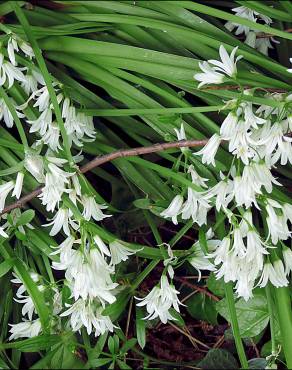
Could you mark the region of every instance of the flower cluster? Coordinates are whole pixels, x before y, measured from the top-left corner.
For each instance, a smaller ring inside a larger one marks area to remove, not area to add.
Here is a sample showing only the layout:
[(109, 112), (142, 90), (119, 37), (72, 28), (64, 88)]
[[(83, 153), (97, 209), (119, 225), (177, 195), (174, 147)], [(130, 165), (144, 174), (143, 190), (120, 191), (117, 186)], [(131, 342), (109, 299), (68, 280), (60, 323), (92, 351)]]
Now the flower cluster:
[[(271, 41), (278, 44), (278, 42), (268, 35), (266, 35), (259, 31), (255, 28), (251, 28), (248, 26), (228, 21), (224, 26), (231, 32), (235, 31), (235, 35), (239, 35), (244, 34), (245, 39), (245, 43), (253, 48), (266, 55), (268, 55), (268, 50), (273, 48)], [(263, 23), (269, 26), (272, 22), (271, 18), (247, 7), (245, 6), (241, 6), (232, 9), (236, 16), (250, 21), (256, 23)]]
[[(252, 296), (253, 288), (258, 285), (262, 287), (269, 281), (276, 286), (285, 286), (289, 283), (286, 276), (290, 271), (292, 251), (282, 243), (291, 237), (289, 226), (292, 221), (292, 205), (274, 196), (274, 187), (282, 185), (271, 173), (279, 161), (281, 165), (292, 164), (291, 112), (289, 106), (291, 94), (269, 94), (269, 99), (276, 103), (271, 106), (262, 105), (255, 107), (250, 98), (256, 92), (253, 90), (243, 90), (242, 97), (228, 102), (225, 107), (229, 112), (223, 122), (218, 133), (212, 135), (205, 147), (193, 154), (201, 157), (202, 163), (216, 166), (215, 158), (221, 145), (229, 151), (233, 159), (226, 171), (220, 172), (219, 182), (208, 186), (208, 179), (200, 177), (193, 165), (189, 165), (187, 175), (191, 174), (191, 181), (194, 187), (183, 188), (180, 194), (175, 197), (167, 208), (160, 215), (171, 220), (177, 225), (179, 216), (183, 221), (190, 218), (200, 226), (207, 223), (207, 213), (214, 208), (226, 215), (230, 230), (221, 242), (216, 241), (206, 256), (201, 255), (197, 248), (189, 261), (197, 269), (203, 268), (214, 271), (218, 279), (223, 278), (225, 282), (234, 281), (237, 295), (247, 300)], [(230, 71), (236, 71), (235, 48), (229, 57), (222, 45), (220, 51), (221, 63), (212, 60), (200, 65), (203, 72), (193, 76), (202, 84), (223, 82), (213, 78), (218, 69), (230, 77)], [(262, 213), (267, 230), (265, 239), (259, 232), (254, 219), (255, 210)], [(283, 251), (283, 262), (274, 249), (280, 244)], [(208, 63), (213, 65), (218, 67), (210, 67)], [(232, 75), (236, 82), (236, 74)], [(187, 197), (183, 196), (187, 191)]]

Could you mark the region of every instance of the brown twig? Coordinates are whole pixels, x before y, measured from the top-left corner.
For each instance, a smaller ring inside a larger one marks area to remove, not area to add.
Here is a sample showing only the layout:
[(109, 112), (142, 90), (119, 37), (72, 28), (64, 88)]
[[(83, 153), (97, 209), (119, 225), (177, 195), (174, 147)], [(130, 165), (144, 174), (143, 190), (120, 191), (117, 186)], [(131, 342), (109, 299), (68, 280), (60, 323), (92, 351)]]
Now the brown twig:
[(191, 283), (183, 278), (176, 276), (175, 275), (174, 279), (180, 282), (184, 285), (185, 285), (190, 288), (194, 290), (196, 290), (206, 295), (211, 298), (211, 299), (215, 301), (219, 301), (220, 299), (210, 292), (205, 288), (201, 286), (198, 286)]
[[(164, 143), (158, 143), (150, 146), (119, 150), (111, 153), (96, 157), (91, 161), (86, 164), (79, 169), (79, 172), (83, 174), (101, 165), (119, 158), (142, 155), (152, 153), (163, 151), (173, 148), (193, 147), (204, 146), (208, 142), (207, 138), (206, 140), (184, 140), (172, 142)], [(42, 187), (38, 187), (15, 202), (9, 205), (3, 209), (2, 213), (0, 213), (0, 217), (5, 214), (16, 208), (21, 208), (27, 203), (42, 193)]]

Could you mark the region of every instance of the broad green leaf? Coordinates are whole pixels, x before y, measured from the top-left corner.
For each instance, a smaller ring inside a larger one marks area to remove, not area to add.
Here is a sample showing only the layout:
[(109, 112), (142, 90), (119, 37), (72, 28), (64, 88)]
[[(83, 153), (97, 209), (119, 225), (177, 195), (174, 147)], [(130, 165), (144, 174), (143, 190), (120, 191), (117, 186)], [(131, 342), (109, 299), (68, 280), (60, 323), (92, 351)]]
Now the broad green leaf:
[(266, 359), (264, 358), (253, 358), (248, 361), (249, 369), (254, 369), (263, 370), (267, 368), (268, 363)]
[(205, 358), (198, 363), (198, 367), (204, 369), (215, 369), (213, 370), (220, 369), (230, 369), (234, 370), (239, 368), (236, 360), (233, 355), (229, 352), (225, 350), (221, 349), (210, 349)]
[(58, 335), (42, 335), (40, 336), (39, 336), (27, 339), (9, 343), (4, 343), (0, 344), (0, 348), (3, 349), (9, 349), (13, 348), (17, 349), (22, 352), (38, 352), (38, 351), (47, 349), (58, 343), (62, 342), (62, 337)]
[(14, 258), (11, 258), (7, 259), (3, 262), (0, 265), (0, 277), (4, 276), (7, 272), (9, 272), (12, 267), (13, 267), (15, 260)]
[[(235, 305), (239, 326), (241, 337), (244, 338), (253, 337), (259, 334), (267, 327), (269, 320), (269, 316), (266, 297), (264, 295), (256, 293), (253, 298), (249, 299), (247, 302), (242, 298), (237, 301)], [(216, 306), (218, 311), (226, 320), (230, 322), (230, 318), (226, 301), (225, 298), (218, 302)]]
[(223, 297), (225, 296), (224, 283), (222, 279), (216, 279), (215, 273), (211, 272), (207, 280), (207, 286), (210, 291), (218, 297), (224, 298)]
[(35, 211), (31, 209), (29, 209), (22, 213), (18, 220), (17, 221), (16, 226), (26, 225), (27, 224), (31, 222), (35, 216)]
[(217, 325), (217, 314), (215, 302), (209, 297), (202, 293), (197, 293), (194, 295), (186, 301), (187, 309), (191, 316), (197, 319), (206, 321), (213, 325)]

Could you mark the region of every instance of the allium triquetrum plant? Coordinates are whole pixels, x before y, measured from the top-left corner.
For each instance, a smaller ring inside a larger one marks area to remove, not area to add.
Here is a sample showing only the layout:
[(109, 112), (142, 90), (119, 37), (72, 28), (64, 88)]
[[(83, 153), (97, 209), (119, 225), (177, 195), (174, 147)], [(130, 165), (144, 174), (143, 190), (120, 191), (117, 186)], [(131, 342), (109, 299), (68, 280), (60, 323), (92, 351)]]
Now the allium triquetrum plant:
[[(292, 1), (55, 1), (2, 1), (0, 5), (1, 24), (0, 81), (0, 267), (1, 289), (0, 368), (136, 368), (161, 367), (224, 368), (276, 368), (278, 364), (292, 369), (291, 251), (292, 78), (291, 49)], [(191, 359), (170, 354), (178, 349), (171, 334), (163, 343), (171, 348), (167, 357), (160, 348), (159, 328), (170, 329), (192, 345)], [(213, 341), (204, 336), (200, 319), (215, 329), (224, 323), (226, 331)]]

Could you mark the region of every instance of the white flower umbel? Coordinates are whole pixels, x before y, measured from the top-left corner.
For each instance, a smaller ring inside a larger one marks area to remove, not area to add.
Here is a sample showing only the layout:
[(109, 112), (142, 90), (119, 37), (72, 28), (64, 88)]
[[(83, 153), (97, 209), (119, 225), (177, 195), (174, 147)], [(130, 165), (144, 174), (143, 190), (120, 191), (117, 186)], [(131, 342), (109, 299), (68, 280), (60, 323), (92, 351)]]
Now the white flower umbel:
[(102, 212), (103, 209), (107, 209), (109, 207), (104, 204), (98, 204), (93, 196), (89, 196), (83, 195), (85, 196), (81, 196), (81, 202), (83, 206), (83, 212), (82, 214), (84, 218), (88, 221), (92, 218), (96, 221), (100, 221), (104, 219), (105, 218), (113, 216), (111, 215), (107, 215)]
[(163, 275), (160, 281), (160, 286), (155, 286), (146, 297), (142, 298), (135, 298), (142, 301), (138, 303), (137, 302), (137, 306), (146, 306), (148, 314), (144, 319), (147, 320), (152, 320), (159, 317), (162, 323), (166, 324), (168, 320), (175, 320), (175, 318), (171, 315), (169, 311), (172, 306), (179, 313), (179, 304), (181, 304), (177, 296), (179, 293), (171, 283), (170, 285), (167, 276)]
[[(233, 8), (232, 10), (235, 14), (235, 15), (253, 22), (256, 22), (255, 12), (252, 10), (244, 6), (240, 6), (240, 7)], [(231, 33), (235, 28), (235, 35), (238, 35), (242, 33), (245, 33), (245, 35), (248, 35), (250, 28), (249, 26), (239, 24), (229, 21), (225, 24), (225, 26)]]
[[(208, 60), (208, 62), (199, 63), (199, 66), (204, 73), (199, 73), (194, 75), (194, 78), (199, 81), (201, 81), (198, 86), (199, 88), (204, 85), (209, 84), (219, 84), (223, 82), (226, 75), (232, 78), (236, 76), (237, 70), (236, 64), (243, 56), (238, 56), (235, 60), (235, 54), (237, 51), (238, 47), (234, 48), (229, 56), (226, 50), (222, 44), (219, 49), (219, 53), (220, 55), (221, 61), (213, 60)], [(210, 66), (211, 63), (214, 66)]]
[(89, 336), (93, 331), (96, 337), (109, 331), (112, 333), (115, 327), (112, 322), (109, 316), (102, 315), (103, 308), (94, 301), (79, 299), (71, 305), (67, 305), (69, 308), (59, 316), (63, 317), (70, 316), (70, 324), (73, 331), (75, 332), (80, 330), (83, 325), (86, 329)]
[(221, 142), (221, 138), (218, 134), (214, 134), (209, 140), (207, 144), (200, 150), (199, 151), (194, 153), (194, 155), (202, 155), (202, 162), (208, 164), (212, 164), (215, 168), (215, 158), (216, 154)]
[(24, 173), (22, 172), (18, 172), (16, 180), (14, 189), (12, 193), (12, 196), (14, 196), (18, 199), (19, 199), (22, 191), (24, 177)]
[(127, 245), (118, 240), (115, 240), (109, 244), (109, 246), (111, 254), (111, 262), (109, 262), (113, 265), (116, 265), (123, 261), (127, 260), (129, 256), (134, 254), (138, 251), (136, 250), (130, 249)]
[(31, 338), (37, 336), (38, 336), (41, 331), (41, 324), (40, 319), (35, 319), (37, 320), (29, 321), (24, 321), (20, 323), (16, 324), (10, 324), (11, 328), (10, 330), (11, 336), (10, 334), (9, 340), (14, 340), (20, 338)]
[(286, 277), (284, 266), (281, 260), (276, 260), (272, 265), (272, 263), (268, 261), (264, 264), (264, 268), (260, 279), (258, 285), (262, 288), (266, 286), (269, 281), (276, 287), (278, 288), (280, 287), (287, 286), (289, 283)]
[(2, 212), (5, 206), (5, 202), (8, 195), (14, 188), (15, 184), (14, 181), (10, 181), (0, 185), (0, 212)]
[(166, 218), (171, 218), (173, 223), (176, 225), (178, 224), (177, 218), (181, 212), (183, 203), (184, 201), (183, 197), (180, 195), (176, 195), (170, 204), (169, 207), (159, 214), (163, 217)]

